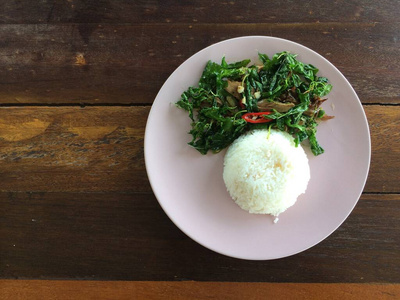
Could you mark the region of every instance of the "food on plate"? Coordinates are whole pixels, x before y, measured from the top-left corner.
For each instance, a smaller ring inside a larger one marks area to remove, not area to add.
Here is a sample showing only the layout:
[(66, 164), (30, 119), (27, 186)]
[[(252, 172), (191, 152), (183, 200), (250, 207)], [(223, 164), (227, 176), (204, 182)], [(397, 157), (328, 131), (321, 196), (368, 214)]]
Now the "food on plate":
[(298, 196), (305, 192), (310, 178), (310, 169), (308, 163), (308, 159), (302, 147), (296, 145), (291, 135), (284, 131), (261, 129), (256, 129), (244, 134), (234, 141), (227, 151), (224, 160), (224, 166), (223, 177), (227, 190), (236, 203), (243, 209), (251, 213), (262, 214), (269, 214), (277, 216), (293, 205), (297, 200)]
[(328, 82), (327, 78), (317, 76), (318, 69), (310, 64), (306, 64), (297, 60), (296, 55), (285, 51), (275, 54), (271, 59), (265, 54), (258, 54), (261, 65), (250, 65), (249, 59), (228, 64), (223, 57), (221, 64), (210, 61), (206, 65), (199, 82), (198, 87), (190, 87), (182, 94), (177, 106), (187, 111), (192, 122), (190, 133), (193, 139), (188, 143), (202, 154), (206, 154), (209, 150), (216, 153), (227, 147), (244, 133), (256, 129), (276, 129), (291, 134), (296, 146), (307, 139), (314, 156), (325, 152), (319, 144), (316, 137), (318, 121), (332, 118), (327, 116), (320, 105), (327, 100), (322, 98), (330, 92), (332, 87)]

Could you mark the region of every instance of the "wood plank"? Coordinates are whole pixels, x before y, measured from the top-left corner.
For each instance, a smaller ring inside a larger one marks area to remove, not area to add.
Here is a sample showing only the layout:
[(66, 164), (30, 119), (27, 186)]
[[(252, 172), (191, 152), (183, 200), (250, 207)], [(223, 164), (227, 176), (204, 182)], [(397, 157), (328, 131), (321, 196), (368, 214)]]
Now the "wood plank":
[[(47, 192), (67, 191), (72, 192), (150, 192), (151, 190), (145, 171), (143, 141), (145, 126), (150, 107), (28, 107), (0, 108), (0, 167), (2, 171), (0, 191)], [(365, 189), (366, 192), (400, 192), (399, 180), (400, 176), (400, 161), (398, 160), (400, 148), (400, 106), (364, 106), (371, 127), (372, 157), (370, 173)]]
[(93, 192), (104, 191), (151, 191), (145, 169), (143, 147), (144, 131), (149, 107), (88, 107), (84, 109), (77, 107), (24, 108), (2, 108), (0, 115), (0, 147), (2, 151), (0, 155), (0, 167), (2, 171), (2, 181), (0, 187), (1, 191), (89, 191)]
[(2, 39), (0, 43), (0, 103), (20, 104), (27, 103), (152, 103), (158, 91), (167, 78), (179, 65), (196, 52), (214, 43), (230, 38), (248, 35), (266, 35), (284, 38), (298, 42), (320, 53), (338, 67), (349, 80), (364, 103), (400, 103), (398, 89), (400, 61), (400, 51), (396, 36), (400, 29), (400, 23), (370, 23), (361, 23), (251, 24), (100, 24), (93, 27), (89, 33), (82, 33), (81, 24), (72, 24), (0, 25), (0, 32)]
[(369, 123), (371, 138), (371, 162), (369, 175), (364, 191), (376, 191), (377, 186), (380, 192), (400, 192), (400, 159), (400, 107), (374, 105), (364, 107)]
[(107, 0), (63, 1), (43, 1), (36, 3), (26, 0), (15, 1), (9, 0), (3, 0), (0, 12), (0, 22), (5, 24), (18, 23), (67, 23), (71, 22), (86, 23), (173, 23), (195, 23), (199, 22), (214, 23), (254, 23), (275, 22), (290, 23), (327, 21), (332, 22), (345, 22), (349, 21), (358, 22), (372, 21), (377, 22), (398, 22), (397, 12), (400, 8), (398, 1), (393, 0), (371, 1), (356, 0), (344, 5), (342, 1), (325, 1), (311, 0), (301, 5), (296, 5), (292, 2), (275, 0), (270, 1), (254, 0), (250, 2), (244, 1), (223, 1), (199, 0), (187, 2), (166, 0), (167, 1), (111, 1)]
[(40, 281), (24, 280), (0, 280), (4, 300), (19, 299), (76, 299), (175, 299), (264, 299), (268, 298), (305, 300), (312, 299), (355, 299), (376, 300), (394, 299), (400, 297), (400, 284), (314, 284), (302, 283), (298, 284), (288, 283), (248, 283), (226, 282), (151, 282), (141, 281), (137, 282), (117, 281), (50, 281), (44, 280)]
[(304, 252), (283, 259), (267, 261), (251, 261), (229, 258), (213, 252), (191, 240), (170, 221), (157, 202), (153, 194), (129, 193), (4, 193), (0, 194), (0, 246), (2, 250), (0, 270), (0, 278), (39, 279), (149, 280), (179, 281), (184, 280), (209, 281), (274, 282), (359, 283), (400, 283), (400, 260), (398, 249), (400, 242), (400, 194), (377, 194), (363, 195), (348, 219), (331, 235), (319, 244)]

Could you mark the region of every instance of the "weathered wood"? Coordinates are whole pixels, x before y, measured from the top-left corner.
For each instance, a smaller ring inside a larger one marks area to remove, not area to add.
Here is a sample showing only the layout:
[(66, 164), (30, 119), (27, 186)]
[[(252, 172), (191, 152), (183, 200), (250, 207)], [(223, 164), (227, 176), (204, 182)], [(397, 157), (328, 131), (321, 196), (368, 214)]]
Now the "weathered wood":
[(364, 107), (369, 122), (371, 138), (371, 162), (368, 180), (365, 187), (365, 191), (395, 192), (400, 193), (400, 145), (400, 106), (386, 106), (376, 105)]
[(95, 107), (85, 108), (73, 107), (31, 108), (1, 108), (0, 113), (0, 169), (2, 170), (0, 191), (113, 191), (130, 192), (151, 191), (147, 178), (144, 164), (143, 143), (145, 126), (149, 107)]
[(81, 24), (0, 25), (0, 103), (152, 103), (158, 91), (171, 73), (184, 61), (199, 50), (216, 42), (230, 38), (248, 35), (267, 35), (289, 39), (309, 47), (323, 55), (339, 68), (352, 84), (359, 95), (363, 103), (400, 103), (398, 88), (400, 63), (400, 49), (397, 43), (397, 35), (400, 29), (400, 23), (367, 23), (253, 24), (121, 24), (105, 24), (93, 25), (89, 32), (82, 33)]
[(284, 23), (327, 22), (359, 22), (372, 21), (377, 22), (381, 21), (394, 22), (398, 21), (399, 2), (395, 0), (369, 1), (358, 0), (349, 2), (345, 4), (341, 1), (324, 1), (312, 0), (297, 5), (291, 1), (281, 1), (277, 0), (267, 1), (258, 0), (248, 1), (226, 1), (198, 0), (189, 2), (168, 0), (160, 1), (122, 1), (100, 0), (43, 0), (38, 3), (27, 0), (18, 1), (8, 0), (3, 0), (0, 7), (0, 22), (8, 24), (13, 23), (65, 23), (74, 22), (91, 24), (96, 23), (193, 23), (201, 22), (210, 23), (261, 23), (280, 22)]
[[(0, 108), (0, 168), (2, 172), (0, 191), (53, 192), (65, 191), (72, 192), (107, 192), (111, 191), (128, 192), (150, 192), (151, 190), (146, 174), (144, 160), (143, 138), (149, 107), (28, 107), (4, 108)], [(365, 189), (366, 192), (400, 192), (399, 180), (400, 176), (400, 162), (398, 158), (400, 149), (400, 106), (364, 106), (370, 124), (372, 144), (372, 159), (370, 173)]]
[(60, 300), (67, 299), (135, 299), (198, 299), (266, 299), (266, 298), (294, 300), (322, 299), (375, 300), (395, 299), (400, 297), (400, 284), (322, 284), (292, 283), (259, 283), (217, 282), (170, 282), (160, 281), (156, 282), (130, 281), (52, 281), (44, 280), (40, 281), (28, 280), (1, 280), (0, 284), (4, 300), (25, 299), (56, 299)]
[(23, 278), (50, 279), (55, 278), (116, 280), (177, 280), (263, 282), (351, 282), (359, 283), (370, 282), (399, 282), (400, 278), (398, 247), (400, 243), (400, 225), (399, 194), (363, 195), (351, 215), (334, 233), (321, 243), (302, 253), (283, 259), (268, 261), (250, 261), (234, 259), (212, 252), (188, 238), (167, 217), (152, 194), (130, 193), (4, 193), (0, 194), (0, 208), (2, 217), (0, 221), (2, 255), (0, 273), (0, 278)]
[[(400, 260), (398, 248), (400, 241), (400, 149), (400, 94), (399, 1), (394, 0), (310, 1), (305, 2), (283, 1), (169, 1), (53, 0), (2, 0), (0, 7), (0, 278), (132, 280), (150, 280), (154, 282), (33, 281), (0, 281), (1, 298), (77, 298), (84, 296), (98, 299), (100, 295), (110, 298), (136, 296), (148, 299), (157, 294), (175, 299), (201, 297), (263, 298), (267, 295), (287, 298), (297, 292), (296, 298), (320, 298), (325, 291), (329, 298), (399, 298), (399, 285), (380, 285), (400, 282)], [(275, 36), (301, 43), (326, 57), (348, 78), (363, 102), (371, 130), (372, 158), (369, 178), (359, 202), (347, 220), (327, 239), (303, 253), (283, 259), (271, 261), (245, 261), (219, 255), (197, 244), (180, 231), (164, 213), (153, 194), (145, 171), (143, 143), (146, 119), (155, 96), (166, 79), (182, 62), (201, 49), (222, 40), (245, 35)], [(315, 283), (307, 286), (283, 283)], [(270, 285), (261, 282), (279, 282), (284, 284)], [(211, 281), (231, 281), (231, 283), (216, 283)], [(82, 102), (91, 105), (79, 107)]]

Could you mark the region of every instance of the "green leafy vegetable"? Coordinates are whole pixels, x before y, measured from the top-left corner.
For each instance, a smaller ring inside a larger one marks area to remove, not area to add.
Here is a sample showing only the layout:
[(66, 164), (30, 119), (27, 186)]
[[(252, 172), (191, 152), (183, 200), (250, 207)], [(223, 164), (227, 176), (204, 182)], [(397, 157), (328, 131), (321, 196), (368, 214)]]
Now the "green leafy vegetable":
[[(251, 65), (248, 59), (228, 64), (223, 57), (220, 64), (209, 61), (206, 65), (199, 82), (198, 87), (190, 87), (182, 94), (177, 106), (187, 111), (192, 122), (192, 128), (189, 132), (192, 136), (192, 141), (188, 143), (204, 155), (210, 150), (216, 153), (227, 147), (237, 138), (246, 131), (258, 128), (273, 128), (288, 132), (293, 135), (296, 146), (307, 139), (314, 156), (325, 152), (319, 144), (316, 137), (317, 121), (331, 118), (319, 106), (327, 99), (320, 99), (331, 91), (332, 87), (328, 82), (327, 78), (317, 76), (318, 69), (310, 64), (304, 64), (296, 59), (296, 55), (285, 51), (274, 55), (271, 59), (265, 54), (258, 53), (262, 66)], [(271, 122), (260, 124), (247, 121), (241, 117), (247, 113), (263, 112), (261, 111), (269, 111), (268, 118)]]

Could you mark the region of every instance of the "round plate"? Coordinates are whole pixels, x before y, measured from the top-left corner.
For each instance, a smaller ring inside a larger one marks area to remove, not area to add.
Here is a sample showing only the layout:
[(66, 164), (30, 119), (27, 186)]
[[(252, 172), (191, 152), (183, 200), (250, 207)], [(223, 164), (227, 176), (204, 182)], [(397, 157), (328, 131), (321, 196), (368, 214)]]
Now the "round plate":
[[(228, 40), (209, 46), (191, 57), (175, 70), (162, 87), (155, 100), (148, 118), (145, 135), (145, 163), (151, 186), (161, 206), (172, 221), (186, 234), (195, 241), (212, 250), (225, 255), (238, 258), (256, 260), (276, 259), (296, 254), (317, 244), (337, 229), (350, 213), (356, 204), (364, 187), (369, 170), (371, 145), (367, 120), (359, 99), (352, 87), (338, 69), (320, 55), (306, 47), (290, 41), (272, 37), (249, 36)], [(306, 193), (301, 195), (293, 206), (279, 216), (279, 220), (275, 225), (273, 216), (250, 214), (237, 206), (228, 194), (222, 178), (224, 151), (217, 154), (202, 155), (186, 144), (192, 139), (189, 134), (190, 122), (187, 112), (177, 108), (175, 103), (189, 86), (196, 86), (207, 61), (211, 60), (219, 63), (224, 55), (228, 63), (248, 58), (252, 59), (252, 63), (257, 63), (258, 52), (271, 55), (283, 51), (289, 51), (297, 54), (300, 61), (312, 64), (321, 70), (317, 75), (327, 77), (333, 86), (332, 90), (323, 106), (328, 115), (335, 115), (335, 119), (319, 123), (317, 135), (320, 144), (325, 149), (325, 153), (316, 157), (304, 146), (308, 156), (311, 172), (311, 176)]]

